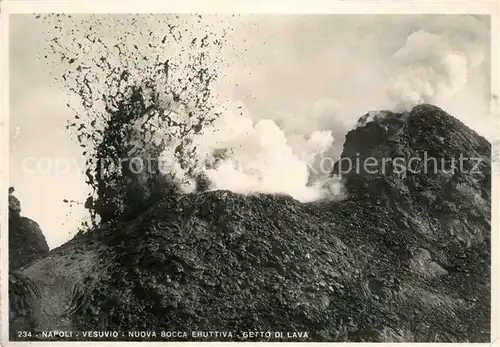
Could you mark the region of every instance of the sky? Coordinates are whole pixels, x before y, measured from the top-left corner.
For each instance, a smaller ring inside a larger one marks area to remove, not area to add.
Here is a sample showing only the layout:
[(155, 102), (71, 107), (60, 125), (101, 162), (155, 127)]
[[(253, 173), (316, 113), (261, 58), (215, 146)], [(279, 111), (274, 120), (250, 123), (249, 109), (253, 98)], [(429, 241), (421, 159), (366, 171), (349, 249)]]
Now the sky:
[[(232, 111), (224, 115), (216, 125), (219, 129), (217, 138), (201, 137), (197, 140), (208, 151), (222, 145), (239, 150), (220, 169), (209, 173), (215, 188), (243, 192), (284, 192), (304, 201), (313, 200), (323, 194), (320, 189), (310, 187), (307, 166), (316, 164), (319, 155), (339, 156), (346, 131), (352, 128), (359, 117), (371, 110), (407, 108), (419, 102), (435, 103), (490, 140), (497, 137), (498, 122), (490, 110), (491, 101), (489, 17), (485, 16), (429, 15), (358, 15), (246, 15), (223, 17), (204, 16), (203, 20), (217, 27), (231, 29), (226, 46), (220, 53), (224, 62), (224, 76), (216, 85), (218, 94)], [(81, 205), (71, 206), (62, 200), (84, 201), (89, 191), (81, 167), (81, 148), (64, 126), (74, 116), (67, 107), (68, 91), (53, 76), (60, 74), (56, 58), (48, 66), (46, 57), (49, 40), (60, 32), (32, 15), (12, 15), (10, 22), (10, 183), (21, 202), (22, 214), (38, 222), (52, 249), (72, 238), (85, 212)], [(148, 30), (163, 31), (165, 27), (145, 20), (135, 34), (140, 42), (142, 34), (146, 41)], [(43, 163), (56, 162), (59, 157), (75, 164), (60, 172), (50, 169)], [(110, 36), (110, 26), (98, 25), (93, 28), (99, 37)], [(61, 25), (73, 26), (88, 18), (79, 14)], [(121, 16), (99, 15), (119, 24)], [(236, 113), (237, 106), (244, 110), (244, 117)]]

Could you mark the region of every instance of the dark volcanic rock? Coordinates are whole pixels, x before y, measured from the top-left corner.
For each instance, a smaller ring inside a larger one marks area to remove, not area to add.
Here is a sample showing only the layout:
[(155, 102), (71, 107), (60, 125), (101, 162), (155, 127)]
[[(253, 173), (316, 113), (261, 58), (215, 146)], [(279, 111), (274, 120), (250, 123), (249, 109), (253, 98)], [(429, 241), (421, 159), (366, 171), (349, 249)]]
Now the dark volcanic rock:
[(38, 224), (31, 219), (21, 216), (21, 206), (19, 201), (16, 197), (12, 195), (13, 189), (9, 190), (9, 270), (11, 271), (22, 267), (30, 263), (36, 259), (46, 256), (49, 250), (46, 240)]
[[(399, 114), (388, 112), (379, 114), (371, 122), (363, 123), (369, 115), (363, 117), (358, 128), (348, 133), (341, 161), (336, 164), (335, 171), (348, 170), (349, 158), (353, 163), (357, 157), (361, 163), (368, 161), (380, 164), (351, 170), (344, 175), (349, 196), (335, 215), (338, 220), (348, 220), (352, 225), (348, 235), (337, 234), (347, 245), (370, 251), (359, 253), (358, 261), (367, 263), (363, 273), (373, 273), (377, 279), (395, 277), (398, 283), (398, 295), (404, 294), (407, 302), (394, 308), (391, 313), (407, 317), (403, 331), (411, 331), (414, 340), (423, 341), (489, 341), (490, 299), (491, 196), (490, 143), (442, 110), (432, 105), (419, 105), (408, 113)], [(381, 312), (392, 302), (383, 300), (384, 308), (380, 307)], [(363, 307), (362, 300), (355, 299), (357, 303)]]
[[(40, 294), (30, 319), (35, 330), (58, 326), (74, 330), (115, 330), (125, 333), (119, 339), (129, 339), (127, 331), (156, 331), (158, 340), (162, 330), (187, 332), (187, 337), (169, 340), (193, 340), (192, 331), (232, 331), (232, 340), (244, 339), (243, 331), (308, 332), (308, 338), (291, 341), (359, 341), (485, 342), (490, 340), (490, 147), (487, 141), (438, 108), (422, 104), (406, 114), (384, 113), (372, 120), (362, 119), (358, 128), (347, 134), (342, 160), (334, 169), (342, 168), (347, 159), (398, 158), (402, 161), (425, 156), (443, 158), (443, 168), (418, 172), (424, 164), (403, 171), (390, 160), (385, 171), (363, 170), (344, 172), (348, 197), (343, 201), (303, 204), (289, 197), (265, 195), (243, 196), (231, 192), (221, 191), (166, 197), (133, 220), (109, 224), (79, 236), (24, 270), (22, 280), (30, 279)], [(463, 170), (452, 169), (452, 159), (461, 155), (468, 159)], [(219, 337), (209, 337), (204, 340), (229, 340)], [(471, 168), (477, 158), (477, 171)]]

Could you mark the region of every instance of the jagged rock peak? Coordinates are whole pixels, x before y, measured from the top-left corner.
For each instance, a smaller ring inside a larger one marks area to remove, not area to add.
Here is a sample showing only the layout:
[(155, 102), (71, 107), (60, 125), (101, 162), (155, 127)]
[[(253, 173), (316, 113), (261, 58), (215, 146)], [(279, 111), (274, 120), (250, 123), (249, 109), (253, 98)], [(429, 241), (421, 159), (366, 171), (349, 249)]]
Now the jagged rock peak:
[(26, 217), (21, 216), (21, 206), (20, 202), (13, 194), (15, 190), (12, 186), (9, 190), (9, 270), (13, 271), (29, 264), (35, 260), (47, 255), (49, 251), (48, 245), (39, 225), (34, 221)]

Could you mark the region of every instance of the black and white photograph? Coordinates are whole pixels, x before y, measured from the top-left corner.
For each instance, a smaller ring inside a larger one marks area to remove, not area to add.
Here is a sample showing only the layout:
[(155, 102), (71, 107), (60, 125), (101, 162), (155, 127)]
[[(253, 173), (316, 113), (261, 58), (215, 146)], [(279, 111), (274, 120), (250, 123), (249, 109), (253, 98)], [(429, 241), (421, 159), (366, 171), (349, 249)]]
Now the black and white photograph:
[(5, 172), (2, 228), (3, 260), (2, 285), (9, 296), (2, 299), (2, 332), (9, 342), (127, 341), (146, 342), (430, 342), (491, 343), (495, 338), (492, 301), (492, 235), (499, 227), (491, 221), (494, 210), (495, 147), (499, 140), (498, 85), (498, 33), (493, 30), (498, 9), (476, 13), (419, 13), (417, 4), (413, 13), (329, 13), (230, 13), (218, 9), (215, 2), (211, 12), (115, 13), (34, 12), (2, 14), (8, 21), (8, 82), (8, 115), (1, 114), (8, 127), (8, 158), (1, 158)]

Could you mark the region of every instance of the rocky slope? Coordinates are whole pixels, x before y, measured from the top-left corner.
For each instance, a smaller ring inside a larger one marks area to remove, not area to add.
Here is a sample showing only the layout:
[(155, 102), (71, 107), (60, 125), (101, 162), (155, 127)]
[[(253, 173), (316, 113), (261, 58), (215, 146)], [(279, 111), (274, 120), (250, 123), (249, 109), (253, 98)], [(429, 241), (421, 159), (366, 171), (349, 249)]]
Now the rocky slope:
[(9, 270), (12, 271), (22, 267), (30, 263), (36, 259), (46, 256), (49, 250), (46, 240), (38, 224), (29, 218), (21, 216), (21, 205), (18, 199), (13, 194), (14, 190), (12, 187), (9, 192)]
[[(186, 332), (187, 336), (167, 340), (246, 340), (248, 331), (282, 331), (284, 341), (363, 341), (488, 342), (490, 337), (490, 145), (486, 140), (437, 107), (422, 104), (404, 115), (387, 112), (363, 116), (358, 127), (347, 134), (341, 161), (336, 164), (334, 171), (343, 173), (348, 194), (344, 201), (326, 201), (304, 204), (289, 197), (264, 195), (247, 196), (221, 191), (166, 197), (132, 221), (108, 224), (79, 236), (23, 270), (10, 275), (11, 333), (20, 328), (36, 331), (58, 329), (79, 331), (96, 330), (118, 331), (120, 339), (133, 339), (127, 331), (155, 331), (157, 341), (162, 330)], [(346, 162), (369, 157), (379, 163), (388, 158), (384, 167), (347, 171)], [(443, 159), (443, 166), (434, 171), (430, 162), (413, 160), (411, 170), (402, 170), (393, 159), (406, 162), (426, 156)], [(196, 331), (232, 331), (232, 337), (197, 337)], [(452, 158), (467, 157), (461, 170), (451, 170)], [(307, 337), (287, 339), (287, 332), (308, 332)], [(80, 334), (68, 339), (89, 339)], [(269, 340), (259, 335), (251, 340)]]

